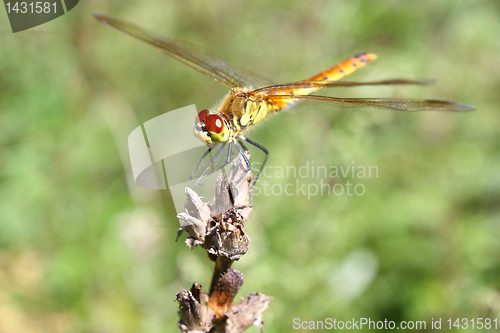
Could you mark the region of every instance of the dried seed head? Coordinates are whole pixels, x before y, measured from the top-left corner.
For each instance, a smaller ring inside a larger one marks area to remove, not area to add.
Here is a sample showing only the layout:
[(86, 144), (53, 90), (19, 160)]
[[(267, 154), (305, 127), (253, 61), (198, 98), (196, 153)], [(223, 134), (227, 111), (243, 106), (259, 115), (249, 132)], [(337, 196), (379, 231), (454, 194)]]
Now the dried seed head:
[(182, 213), (177, 216), (185, 225), (179, 229), (179, 236), (182, 231), (187, 231), (190, 236), (186, 241), (190, 249), (199, 244), (207, 250), (211, 259), (215, 260), (217, 256), (223, 256), (232, 260), (238, 260), (243, 254), (247, 253), (250, 239), (243, 229), (244, 222), (249, 218), (252, 209), (249, 204), (250, 200), (251, 172), (246, 173), (246, 165), (241, 155), (233, 164), (227, 179), (221, 173), (216, 180), (215, 195), (212, 205), (203, 202), (196, 192), (186, 187), (186, 194), (188, 198), (186, 205), (186, 213)]
[(196, 299), (191, 291), (189, 291), (182, 289), (177, 295), (177, 300), (179, 304), (179, 313), (180, 319), (182, 323), (187, 329), (194, 330), (199, 330), (203, 329), (204, 318), (204, 310), (199, 300)]

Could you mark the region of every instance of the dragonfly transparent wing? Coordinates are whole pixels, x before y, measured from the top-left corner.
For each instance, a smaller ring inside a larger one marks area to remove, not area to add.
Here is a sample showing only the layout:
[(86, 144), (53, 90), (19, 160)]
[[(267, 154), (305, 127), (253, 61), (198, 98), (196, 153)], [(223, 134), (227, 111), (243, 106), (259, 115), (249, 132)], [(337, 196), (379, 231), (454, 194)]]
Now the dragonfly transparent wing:
[(268, 95), (267, 97), (271, 100), (277, 103), (285, 101), (300, 101), (304, 100), (324, 102), (341, 107), (367, 107), (405, 111), (409, 112), (418, 111), (455, 111), (459, 112), (470, 111), (477, 109), (475, 107), (467, 104), (442, 100), (429, 100), (407, 99), (375, 98), (341, 98), (324, 96), (310, 95)]
[(272, 95), (279, 91), (283, 90), (298, 89), (310, 88), (314, 88), (345, 87), (367, 86), (384, 85), (426, 85), (433, 84), (435, 80), (421, 80), (399, 79), (395, 79), (393, 80), (389, 80), (365, 82), (336, 81), (299, 81), (290, 83), (274, 85), (268, 86), (253, 90), (252, 93), (268, 94)]
[(203, 74), (225, 85), (230, 88), (239, 87), (244, 87), (255, 88), (270, 84), (269, 80), (247, 70), (236, 68), (232, 66), (206, 50), (193, 44), (168, 36), (157, 34), (146, 30), (131, 23), (118, 19), (112, 17), (102, 13), (93, 13), (94, 16), (101, 22), (109, 25), (137, 39), (158, 49)]

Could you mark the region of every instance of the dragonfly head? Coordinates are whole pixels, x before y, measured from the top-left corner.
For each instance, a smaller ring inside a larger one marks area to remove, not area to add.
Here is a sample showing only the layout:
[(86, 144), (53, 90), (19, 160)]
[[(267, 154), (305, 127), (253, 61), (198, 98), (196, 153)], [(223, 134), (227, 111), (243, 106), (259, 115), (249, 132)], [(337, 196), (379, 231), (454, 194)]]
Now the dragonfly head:
[(194, 131), (195, 135), (203, 142), (207, 144), (207, 145), (216, 142), (227, 142), (229, 138), (229, 132), (227, 124), (221, 116), (217, 114), (210, 114), (208, 110), (206, 109), (200, 112), (196, 118), (196, 121)]

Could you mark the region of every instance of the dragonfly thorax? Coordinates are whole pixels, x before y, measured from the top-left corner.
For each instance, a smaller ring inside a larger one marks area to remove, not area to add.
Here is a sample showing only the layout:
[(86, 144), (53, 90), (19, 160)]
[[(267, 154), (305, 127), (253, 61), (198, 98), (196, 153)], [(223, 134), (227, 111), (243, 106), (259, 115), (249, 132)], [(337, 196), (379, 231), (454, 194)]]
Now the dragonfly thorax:
[(259, 94), (255, 94), (247, 89), (238, 89), (234, 88), (224, 100), (218, 110), (218, 112), (223, 118), (228, 120), (230, 135), (237, 137), (250, 126), (259, 122), (265, 118), (267, 114), (275, 112), (279, 109), (277, 106), (269, 102)]

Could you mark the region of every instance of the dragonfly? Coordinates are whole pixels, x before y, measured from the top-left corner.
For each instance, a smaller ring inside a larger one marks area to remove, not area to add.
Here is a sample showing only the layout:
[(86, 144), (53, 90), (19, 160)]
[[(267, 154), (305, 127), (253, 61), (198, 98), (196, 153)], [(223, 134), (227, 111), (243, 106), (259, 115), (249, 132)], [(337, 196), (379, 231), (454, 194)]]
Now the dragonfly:
[[(131, 23), (100, 13), (92, 13), (96, 19), (155, 48), (229, 88), (229, 92), (221, 101), (210, 109), (205, 109), (199, 112), (195, 120), (194, 135), (209, 147), (199, 161), (191, 177), (199, 175), (198, 171), (201, 164), (208, 156), (210, 161), (203, 169), (194, 187), (231, 162), (234, 147), (245, 162), (247, 168), (237, 183), (251, 170), (251, 164), (245, 153), (248, 144), (260, 149), (265, 156), (257, 176), (253, 179), (252, 190), (260, 175), (269, 156), (269, 150), (245, 136), (247, 130), (270, 115), (289, 108), (298, 101), (318, 101), (340, 107), (367, 107), (411, 112), (416, 111), (450, 111), (461, 112), (475, 110), (474, 106), (462, 103), (443, 100), (429, 99), (363, 98), (344, 98), (315, 95), (310, 95), (322, 88), (388, 85), (423, 85), (433, 83), (429, 80), (420, 80), (402, 79), (362, 82), (337, 81), (365, 66), (378, 57), (373, 53), (361, 53), (351, 57), (305, 80), (282, 84), (272, 84), (269, 80), (247, 70), (232, 66), (205, 49), (185, 41), (148, 31)], [(220, 165), (214, 166), (227, 145), (226, 157)]]

